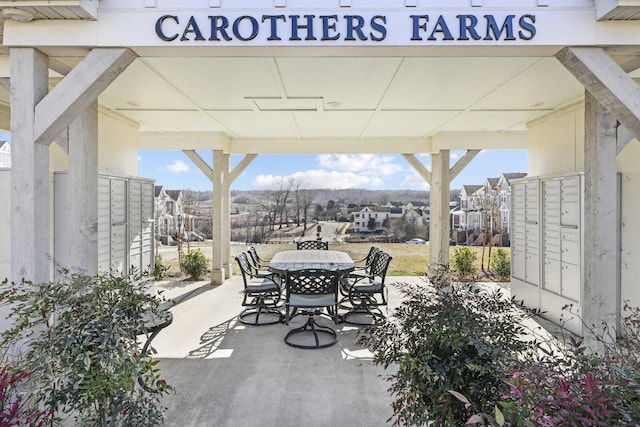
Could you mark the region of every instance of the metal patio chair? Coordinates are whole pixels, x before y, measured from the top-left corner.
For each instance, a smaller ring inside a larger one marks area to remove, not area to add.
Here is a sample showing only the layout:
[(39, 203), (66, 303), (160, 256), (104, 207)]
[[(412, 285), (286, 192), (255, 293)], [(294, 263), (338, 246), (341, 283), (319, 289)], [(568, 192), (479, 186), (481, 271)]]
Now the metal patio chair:
[(269, 276), (273, 273), (269, 269), (268, 263), (258, 256), (256, 249), (254, 247), (250, 247), (246, 252), (249, 263), (252, 269), (254, 275), (263, 276)]
[(235, 258), (238, 264), (243, 277), (244, 285), (242, 306), (246, 308), (239, 314), (239, 321), (244, 324), (259, 325), (282, 323), (283, 315), (278, 306), (279, 301), (281, 297), (281, 290), (279, 276), (272, 273), (261, 273), (252, 267), (246, 253), (240, 253)]
[(305, 241), (300, 241), (296, 243), (297, 250), (328, 250), (329, 246), (327, 241), (313, 240), (309, 240)]
[(254, 265), (258, 266), (261, 269), (268, 269), (269, 267), (269, 261), (259, 256), (255, 247), (251, 246), (252, 247), (249, 247), (247, 251), (250, 257), (253, 261)]
[(385, 284), (385, 280), (387, 271), (392, 258), (388, 253), (381, 251), (375, 254), (368, 274), (353, 278), (347, 278), (342, 284), (342, 293), (347, 295), (341, 302), (342, 307), (344, 302), (348, 302), (350, 307), (347, 307), (348, 311), (342, 315), (343, 322), (358, 325), (373, 325), (377, 324), (379, 319), (385, 317), (380, 307), (387, 305), (387, 295), (388, 291)]
[(307, 320), (303, 326), (290, 330), (286, 335), (284, 340), (289, 346), (306, 349), (315, 349), (328, 347), (336, 343), (338, 339), (336, 331), (330, 327), (318, 324), (315, 319), (325, 309), (335, 324), (339, 324), (338, 311), (338, 286), (339, 272), (328, 270), (304, 269), (306, 270), (287, 271), (285, 278), (285, 287), (286, 291), (285, 304), (285, 322), (287, 326), (293, 316), (290, 314), (307, 316)]

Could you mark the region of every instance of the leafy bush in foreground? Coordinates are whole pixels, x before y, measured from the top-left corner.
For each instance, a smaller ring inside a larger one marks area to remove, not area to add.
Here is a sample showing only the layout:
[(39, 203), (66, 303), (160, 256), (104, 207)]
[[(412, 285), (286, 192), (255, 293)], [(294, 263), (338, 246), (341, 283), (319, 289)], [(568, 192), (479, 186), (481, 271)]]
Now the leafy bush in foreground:
[[(398, 284), (405, 298), (392, 316), (363, 331), (358, 342), (374, 351), (374, 362), (390, 369), (390, 391), (394, 398), (392, 419), (395, 426), (425, 426), (440, 427), (476, 425), (499, 427), (579, 427), (640, 426), (640, 309), (627, 306), (618, 331), (605, 328), (598, 335), (594, 326), (585, 325), (586, 340), (567, 334), (559, 339), (546, 333), (540, 328), (533, 330), (523, 327), (523, 321), (538, 312), (525, 310), (518, 301), (508, 299), (499, 288), (492, 291), (477, 285), (456, 281), (445, 268), (437, 268), (423, 285)], [(571, 316), (577, 316), (571, 307), (566, 307)]]
[(515, 302), (508, 299), (500, 289), (491, 290), (468, 284), (454, 283), (439, 271), (439, 278), (435, 283), (419, 285), (406, 284), (398, 285), (404, 297), (403, 301), (392, 317), (384, 320), (378, 327), (370, 328), (359, 337), (359, 343), (368, 347), (375, 353), (374, 362), (387, 368), (393, 365), (398, 368), (387, 378), (391, 382), (390, 391), (395, 399), (393, 405), (394, 425), (463, 426), (470, 417), (468, 410), (450, 391), (460, 393), (476, 404), (481, 411), (490, 411), (509, 390), (505, 381), (507, 363), (532, 346), (525, 338), (525, 330), (520, 322), (528, 316)]
[[(50, 414), (48, 425), (59, 425), (71, 416), (75, 425), (120, 425), (153, 426), (162, 423), (163, 415), (159, 405), (162, 394), (170, 390), (161, 378), (149, 354), (139, 355), (140, 347), (136, 337), (143, 329), (145, 315), (158, 311), (159, 299), (147, 293), (147, 283), (130, 277), (104, 275), (90, 276), (65, 274), (57, 282), (36, 284), (25, 281), (19, 284), (4, 282), (0, 288), (0, 304), (10, 304), (12, 327), (1, 335), (3, 348), (24, 349), (17, 362), (19, 371), (31, 373), (25, 388), (25, 398)], [(160, 393), (149, 393), (140, 386), (139, 381), (157, 386)]]

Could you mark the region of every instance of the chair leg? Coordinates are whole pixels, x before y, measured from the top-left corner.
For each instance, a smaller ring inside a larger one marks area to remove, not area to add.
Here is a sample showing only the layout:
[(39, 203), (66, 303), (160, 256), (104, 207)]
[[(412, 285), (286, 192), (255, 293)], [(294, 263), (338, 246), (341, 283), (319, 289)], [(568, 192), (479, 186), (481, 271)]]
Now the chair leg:
[[(352, 306), (348, 311), (342, 315), (342, 321), (349, 324), (361, 326), (374, 326), (378, 324), (380, 320), (385, 317), (380, 308), (380, 305), (374, 296), (366, 294), (357, 294), (348, 299)], [(359, 301), (355, 303), (354, 298)], [(363, 320), (359, 320), (359, 318), (364, 318)]]
[[(316, 349), (325, 348), (335, 344), (338, 339), (336, 331), (327, 326), (320, 325), (315, 321), (313, 312), (309, 312), (307, 320), (303, 326), (290, 330), (285, 337), (284, 340), (286, 344), (292, 347), (304, 349)], [(300, 335), (308, 335), (312, 336), (315, 344), (313, 345), (309, 345), (302, 343), (297, 343), (289, 338)], [(321, 343), (320, 336), (328, 337), (329, 341)]]
[[(241, 323), (251, 325), (258, 326), (282, 323), (283, 319), (283, 314), (278, 308), (270, 304), (266, 304), (263, 297), (256, 297), (251, 303), (249, 307), (242, 311), (238, 317)], [(260, 316), (267, 317), (268, 321), (260, 321)]]

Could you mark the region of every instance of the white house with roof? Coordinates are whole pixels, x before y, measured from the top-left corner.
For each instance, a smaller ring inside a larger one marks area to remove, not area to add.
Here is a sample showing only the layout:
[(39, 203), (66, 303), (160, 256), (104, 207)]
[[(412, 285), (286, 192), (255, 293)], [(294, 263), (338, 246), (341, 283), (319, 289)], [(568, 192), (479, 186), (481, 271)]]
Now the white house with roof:
[(480, 185), (463, 185), (460, 192), (459, 198), (458, 209), (451, 212), (452, 231), (473, 231), (475, 221), (474, 221), (476, 214), (481, 207), (476, 192), (483, 187)]
[(504, 173), (496, 178), (486, 178), (482, 185), (464, 185), (460, 193), (460, 209), (452, 212), (452, 230), (471, 232), (475, 235), (480, 234), (484, 228), (487, 220), (492, 223), (493, 233), (505, 233), (508, 237), (510, 230), (510, 215), (511, 201), (510, 180), (526, 177), (527, 173)]
[(499, 205), (498, 212), (499, 214), (497, 220), (498, 226), (500, 230), (504, 230), (510, 237), (511, 229), (511, 218), (510, 214), (511, 210), (511, 188), (510, 181), (517, 179), (521, 179), (527, 176), (527, 173), (522, 172), (518, 173), (503, 173), (500, 177), (496, 188), (499, 194), (498, 201)]
[(354, 232), (359, 233), (369, 233), (387, 230), (391, 215), (391, 209), (387, 207), (367, 206), (358, 211), (354, 211), (353, 228)]
[(7, 141), (3, 141), (1, 142), (0, 143), (0, 168), (10, 168), (11, 166), (11, 146)]
[(387, 230), (392, 222), (402, 218), (416, 225), (424, 226), (428, 225), (429, 219), (428, 203), (416, 201), (406, 203), (396, 202), (389, 202), (380, 207), (368, 206), (359, 211), (354, 211), (353, 218), (353, 228), (355, 232), (371, 232), (368, 226), (371, 223), (375, 222), (376, 226), (373, 231), (383, 231)]

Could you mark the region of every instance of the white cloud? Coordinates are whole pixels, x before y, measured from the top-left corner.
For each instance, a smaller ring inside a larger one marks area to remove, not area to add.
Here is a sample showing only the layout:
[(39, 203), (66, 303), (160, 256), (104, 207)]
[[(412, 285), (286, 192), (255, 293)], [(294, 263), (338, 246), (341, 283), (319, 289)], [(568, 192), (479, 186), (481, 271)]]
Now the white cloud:
[(404, 178), (400, 184), (399, 188), (404, 188), (429, 190), (430, 186), (418, 173), (414, 172), (409, 174)]
[(461, 158), (465, 153), (464, 151), (451, 151), (450, 154), (450, 158), (453, 160), (457, 160)]
[(351, 172), (329, 171), (320, 169), (318, 170), (310, 170), (302, 172), (297, 172), (288, 176), (260, 175), (256, 177), (253, 183), (256, 189), (274, 189), (278, 187), (280, 181), (284, 179), (293, 178), (302, 180), (305, 188), (322, 188), (335, 189), (380, 187), (384, 181), (378, 177), (361, 175)]
[(170, 164), (163, 168), (169, 172), (178, 174), (180, 173), (189, 172), (190, 170), (189, 166), (182, 160), (175, 160)]
[(402, 166), (395, 162), (395, 158), (391, 156), (364, 154), (349, 155), (345, 154), (332, 154), (330, 155), (322, 155), (318, 156), (318, 162), (323, 168), (340, 171), (356, 173), (375, 176), (391, 176), (403, 170)]

